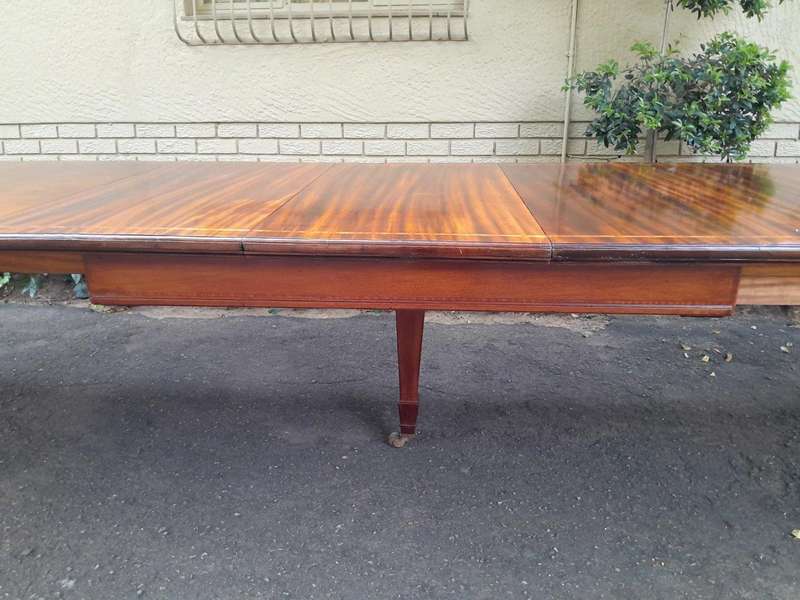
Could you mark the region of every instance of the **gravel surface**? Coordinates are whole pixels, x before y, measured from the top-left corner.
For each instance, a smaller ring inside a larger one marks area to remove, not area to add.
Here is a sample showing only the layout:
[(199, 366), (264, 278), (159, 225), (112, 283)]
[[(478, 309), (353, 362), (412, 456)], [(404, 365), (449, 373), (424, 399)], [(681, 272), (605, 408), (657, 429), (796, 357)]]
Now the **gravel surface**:
[(250, 318), (236, 312), (202, 319), (128, 312), (101, 314), (82, 307), (0, 305), (0, 598), (83, 598), (476, 599), (797, 600), (800, 596), (800, 542), (791, 535), (800, 525), (800, 332), (787, 313), (776, 310), (747, 311), (727, 320), (665, 318), (535, 319), (520, 321), (433, 318), (426, 328), (420, 437), (404, 450), (390, 449), (383, 438), (396, 427), (393, 319), (389, 314), (356, 315), (346, 319)]

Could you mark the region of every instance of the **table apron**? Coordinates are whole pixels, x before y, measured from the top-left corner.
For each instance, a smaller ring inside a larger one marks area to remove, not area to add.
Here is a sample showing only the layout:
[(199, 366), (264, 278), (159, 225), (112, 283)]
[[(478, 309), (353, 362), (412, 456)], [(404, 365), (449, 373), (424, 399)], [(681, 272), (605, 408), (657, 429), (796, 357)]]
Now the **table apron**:
[(84, 254), (77, 252), (45, 251), (28, 250), (0, 250), (0, 272), (37, 273), (81, 274), (85, 272)]
[(770, 264), (743, 265), (737, 300), (737, 304), (770, 305), (800, 305), (800, 263), (774, 263)]
[(287, 256), (225, 256), (100, 253), (84, 255), (94, 303), (113, 305), (176, 305), (181, 306), (391, 309), (617, 313), (640, 314), (675, 314), (691, 316), (723, 316), (733, 312), (741, 268), (734, 265), (690, 264), (546, 264), (533, 262), (426, 259), (395, 259)]

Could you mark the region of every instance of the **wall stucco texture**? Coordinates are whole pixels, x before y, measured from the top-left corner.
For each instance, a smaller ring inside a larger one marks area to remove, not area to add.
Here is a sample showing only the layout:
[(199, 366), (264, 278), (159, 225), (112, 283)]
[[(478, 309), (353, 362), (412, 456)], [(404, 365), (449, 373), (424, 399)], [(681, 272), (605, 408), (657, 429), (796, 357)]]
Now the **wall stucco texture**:
[[(562, 84), (566, 66), (570, 0), (471, 0), (471, 41), (464, 43), (325, 44), (258, 47), (189, 48), (173, 34), (171, 0), (46, 0), (6, 0), (3, 4), (4, 30), (0, 36), (0, 119), (1, 123), (256, 121), (338, 122), (359, 121), (559, 121), (563, 110)], [(625, 62), (627, 48), (636, 39), (659, 39), (663, 6), (662, 0), (582, 0), (578, 30), (578, 69), (587, 69), (613, 56)], [(672, 33), (688, 51), (721, 29), (733, 29), (768, 45), (800, 68), (800, 0), (776, 6), (762, 23), (745, 19), (738, 12), (712, 22), (698, 20), (685, 10), (676, 11)], [(776, 116), (777, 121), (800, 121), (800, 101), (792, 100)], [(575, 119), (585, 119), (589, 114), (576, 105)]]

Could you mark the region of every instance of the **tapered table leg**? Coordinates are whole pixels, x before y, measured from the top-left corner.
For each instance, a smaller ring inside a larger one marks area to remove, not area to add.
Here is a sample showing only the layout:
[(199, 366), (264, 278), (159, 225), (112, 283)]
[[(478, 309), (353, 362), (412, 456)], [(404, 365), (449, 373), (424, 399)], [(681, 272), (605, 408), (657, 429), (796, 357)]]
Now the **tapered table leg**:
[(389, 441), (391, 445), (398, 448), (404, 447), (415, 434), (419, 403), (419, 379), (425, 311), (417, 310), (396, 310), (396, 322), (400, 396), (399, 405), (400, 432), (391, 434)]

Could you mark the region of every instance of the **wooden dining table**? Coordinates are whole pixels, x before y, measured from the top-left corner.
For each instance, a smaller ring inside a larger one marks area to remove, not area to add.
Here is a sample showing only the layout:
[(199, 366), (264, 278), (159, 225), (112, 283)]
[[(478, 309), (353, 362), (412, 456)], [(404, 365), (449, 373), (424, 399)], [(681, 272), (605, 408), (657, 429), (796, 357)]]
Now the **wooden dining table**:
[(425, 310), (601, 313), (722, 317), (731, 314), (737, 304), (800, 304), (800, 165), (586, 163), (569, 165), (421, 164), (113, 163), (52, 162), (0, 164), (0, 271), (86, 274), (93, 303), (112, 305), (381, 309), (396, 311), (400, 429), (389, 441), (400, 448), (415, 434), (419, 404), (419, 381)]

